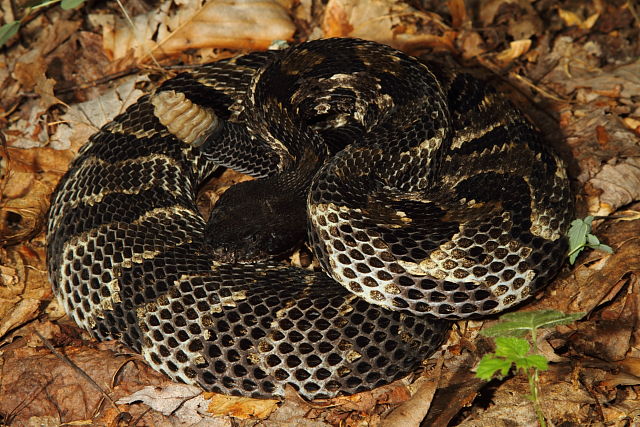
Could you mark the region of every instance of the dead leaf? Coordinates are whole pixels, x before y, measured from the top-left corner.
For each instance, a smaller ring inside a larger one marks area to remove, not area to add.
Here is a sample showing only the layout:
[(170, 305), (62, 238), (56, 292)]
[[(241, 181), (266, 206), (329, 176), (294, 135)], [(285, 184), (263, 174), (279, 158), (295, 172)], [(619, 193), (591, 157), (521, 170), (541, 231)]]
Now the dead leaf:
[(630, 275), (640, 275), (640, 220), (619, 222), (607, 222), (594, 231), (600, 240), (614, 248), (614, 254), (610, 255), (597, 251), (588, 252), (587, 256), (578, 258), (579, 262), (569, 275), (558, 278), (546, 289), (545, 297), (527, 306), (527, 310), (554, 309), (570, 313), (581, 312), (589, 313), (602, 304), (606, 304), (617, 295), (620, 289), (628, 283)]
[(452, 27), (457, 29), (458, 28), (467, 27), (470, 23), (470, 19), (468, 15), (464, 0), (447, 0), (447, 6), (451, 14), (452, 20)]
[(7, 244), (20, 242), (33, 236), (42, 229), (50, 195), (62, 173), (66, 170), (72, 154), (58, 151), (47, 148), (35, 148), (28, 150), (8, 148), (5, 155), (8, 160), (7, 173), (1, 183), (2, 199), (0, 214), (0, 242)]
[(0, 347), (11, 341), (16, 333), (21, 336), (20, 327), (32, 321), (41, 315), (43, 301), (52, 300), (52, 291), (48, 280), (45, 260), (44, 249), (41, 242), (33, 242), (23, 243), (0, 249), (0, 273), (2, 274), (0, 282)]
[(282, 404), (265, 422), (265, 426), (286, 426), (301, 425), (305, 427), (326, 427), (328, 424), (320, 420), (315, 420), (315, 418), (311, 404), (300, 397), (293, 387), (289, 385), (285, 385), (285, 389), (284, 400)]
[(486, 52), (486, 49), (484, 41), (480, 35), (480, 34), (474, 31), (463, 31), (458, 38), (458, 42), (464, 58), (467, 59), (474, 58), (478, 57)]
[(20, 58), (20, 60), (16, 62), (12, 75), (22, 86), (22, 89), (27, 92), (33, 91), (39, 78), (40, 79), (45, 76), (46, 65), (45, 58), (40, 50), (35, 49), (28, 52)]
[[(106, 410), (107, 406), (103, 402), (104, 398), (99, 391), (65, 362), (59, 359), (43, 346), (40, 340), (32, 337), (33, 333), (23, 328), (20, 338), (8, 345), (4, 345), (0, 365), (0, 413), (7, 414), (16, 408), (21, 408), (15, 415), (13, 425), (32, 425), (44, 417), (54, 416), (56, 420), (55, 425), (77, 422), (93, 425), (107, 425), (106, 420), (112, 420), (124, 411), (130, 412), (133, 417), (141, 417), (140, 425), (159, 425), (148, 421), (154, 418), (153, 414), (146, 416), (148, 407), (142, 405), (126, 406), (120, 405), (115, 414)], [(119, 346), (114, 342), (97, 344), (93, 343), (83, 344), (80, 340), (74, 339), (75, 345), (68, 345), (59, 351), (65, 355), (79, 368), (90, 376), (104, 390), (116, 400), (120, 397), (131, 394), (145, 385), (164, 385), (169, 383), (163, 376), (142, 363), (129, 363), (130, 356), (122, 354), (122, 350), (114, 351)], [(49, 328), (47, 324), (42, 325), (34, 324), (58, 347), (60, 341), (69, 343), (69, 338), (61, 337), (59, 327)], [(118, 384), (114, 385), (114, 374), (123, 370), (123, 363), (127, 365), (119, 377)]]
[(431, 405), (430, 410), (422, 425), (437, 426), (444, 426), (449, 425), (450, 421), (464, 408), (470, 406), (485, 382), (475, 377), (469, 366), (466, 370), (461, 366), (454, 375), (454, 379), (451, 383), (443, 386), (442, 383), (436, 392)]
[(628, 158), (614, 163), (604, 165), (599, 173), (598, 173), (588, 182), (595, 188), (601, 191), (597, 196), (597, 200), (593, 200), (589, 203), (592, 208), (597, 206), (597, 215), (606, 215), (613, 212), (617, 209), (634, 201), (640, 200), (640, 158)]
[(558, 9), (558, 13), (561, 19), (562, 19), (566, 26), (576, 26), (582, 29), (586, 30), (592, 28), (598, 19), (600, 15), (599, 13), (595, 13), (591, 15), (585, 19), (583, 19), (577, 14), (575, 12), (563, 9)]
[(107, 14), (93, 14), (88, 17), (94, 25), (102, 28), (102, 44), (104, 52), (110, 60), (117, 60), (130, 56), (131, 63), (135, 62), (135, 58), (142, 58), (156, 46), (153, 35), (157, 32), (163, 19), (167, 19), (167, 9), (171, 2), (165, 2), (160, 7), (145, 14), (142, 14), (132, 17), (132, 24), (124, 18), (119, 16)]
[(54, 86), (56, 82), (54, 79), (48, 79), (43, 75), (38, 78), (34, 89), (37, 94), (40, 95), (40, 104), (42, 108), (46, 110), (52, 106), (58, 104), (64, 104), (64, 102), (58, 99), (54, 94)]
[(628, 373), (640, 378), (640, 357), (629, 357), (616, 363), (620, 366)]
[(170, 8), (171, 2), (162, 3), (159, 8), (132, 18), (133, 26), (126, 20), (112, 16), (93, 15), (92, 20), (103, 27), (104, 47), (112, 59), (124, 58), (132, 52), (135, 58), (144, 59), (151, 53), (157, 55), (174, 54), (188, 49), (211, 48), (210, 47), (255, 50), (265, 50), (276, 40), (291, 40), (295, 29), (289, 14), (290, 4), (285, 1), (269, 0), (214, 0), (202, 5), (198, 2), (179, 4), (177, 9)]
[(321, 27), (325, 37), (335, 36), (346, 37), (353, 37), (377, 41), (407, 51), (418, 48), (423, 49), (427, 47), (438, 49), (454, 50), (454, 33), (439, 15), (416, 10), (408, 4), (397, 0), (329, 0)]
[(632, 274), (628, 280), (623, 280), (624, 288), (628, 291), (622, 295), (613, 295), (611, 303), (588, 320), (578, 323), (575, 332), (571, 334), (570, 343), (572, 348), (576, 353), (589, 356), (606, 361), (619, 361), (625, 358), (633, 344), (633, 333), (640, 323), (639, 314), (639, 304), (638, 295), (632, 292), (640, 283), (640, 277)]
[(636, 119), (632, 117), (627, 117), (623, 119), (624, 124), (630, 129), (636, 133), (636, 135), (640, 136), (640, 120)]
[[(120, 70), (110, 63), (103, 49), (103, 40), (100, 34), (88, 31), (76, 31), (50, 54), (46, 73), (47, 77), (54, 79), (55, 89), (63, 101), (70, 103), (77, 103), (100, 96), (103, 87), (87, 84), (103, 78), (107, 75)], [(70, 57), (75, 59), (69, 62)]]
[(539, 16), (531, 11), (530, 13), (518, 18), (510, 19), (507, 32), (513, 39), (518, 40), (529, 39), (536, 36), (542, 32), (543, 23)]
[[(574, 379), (579, 374), (572, 374), (570, 365), (565, 364), (550, 365), (550, 370), (539, 372), (541, 386), (540, 401), (543, 412), (548, 421), (553, 421), (554, 425), (566, 424), (571, 425), (587, 425), (594, 419), (594, 413), (584, 408), (590, 408), (594, 403), (594, 397)], [(463, 421), (458, 425), (462, 427), (485, 427), (534, 426), (538, 425), (533, 406), (527, 396), (529, 392), (529, 385), (524, 375), (517, 375), (508, 379), (495, 390), (490, 390), (490, 397), (487, 401), (487, 408), (479, 411), (470, 411)]]
[(349, 22), (349, 14), (345, 2), (341, 1), (329, 0), (324, 11), (322, 26), (323, 35), (326, 37), (343, 37), (349, 34), (353, 31), (353, 27)]
[(41, 303), (40, 300), (25, 298), (27, 299), (22, 299), (0, 318), (0, 338), (2, 337), (10, 330), (24, 324), (37, 317), (39, 308)]
[(640, 61), (634, 62), (616, 67), (608, 73), (603, 73), (597, 70), (580, 70), (573, 68), (574, 72), (571, 73), (571, 79), (565, 79), (568, 81), (563, 82), (562, 92), (567, 95), (577, 90), (582, 90), (587, 92), (581, 96), (584, 101), (589, 101), (596, 98), (588, 95), (593, 91), (598, 95), (611, 96), (616, 98), (620, 97), (625, 104), (624, 98), (629, 99), (640, 93)]
[(74, 32), (78, 29), (81, 23), (78, 21), (63, 19), (59, 19), (52, 23), (47, 21), (47, 25), (42, 25), (42, 30), (37, 36), (28, 50), (19, 56), (15, 62), (13, 69), (12, 75), (21, 85), (22, 92), (32, 92), (40, 79), (44, 79), (50, 53), (54, 49)]
[(241, 397), (228, 396), (215, 393), (204, 393), (203, 396), (208, 402), (208, 412), (212, 415), (227, 415), (242, 419), (265, 419), (274, 411), (278, 408), (279, 400), (271, 399), (256, 399)]
[(263, 50), (267, 48), (276, 40), (291, 40), (295, 29), (287, 11), (290, 6), (274, 0), (217, 0), (206, 3), (204, 7), (187, 20), (180, 22), (175, 31), (168, 35), (159, 42), (159, 49), (166, 52), (177, 52), (187, 49), (210, 47), (216, 47), (240, 49)]
[(58, 150), (65, 150), (70, 149), (75, 152), (101, 127), (119, 114), (125, 111), (127, 107), (133, 104), (144, 93), (135, 87), (138, 83), (149, 81), (147, 76), (131, 76), (123, 79), (118, 86), (107, 91), (101, 96), (86, 102), (71, 105), (67, 111), (61, 118), (60, 123), (51, 139), (50, 146)]
[[(201, 423), (206, 423), (212, 420), (212, 415), (228, 415), (221, 412), (211, 414), (207, 411), (211, 406), (211, 402), (207, 400), (206, 396), (199, 387), (183, 384), (171, 383), (163, 387), (155, 387), (151, 386), (142, 388), (128, 396), (120, 398), (117, 402), (119, 404), (132, 404), (137, 402), (141, 402), (166, 416), (170, 416), (176, 421), (185, 425), (195, 425)], [(231, 425), (231, 420), (217, 417), (218, 425)]]
[(514, 4), (518, 4), (520, 0), (483, 0), (480, 5), (479, 12), (479, 17), (480, 21), (484, 27), (489, 27), (494, 22), (495, 18), (498, 13), (499, 9), (504, 5)]
[(436, 391), (439, 385), (439, 380), (443, 366), (444, 358), (441, 358), (428, 377), (422, 377), (418, 379), (422, 384), (411, 398), (395, 409), (381, 422), (381, 427), (392, 427), (400, 425), (409, 426), (419, 426), (427, 414), (429, 410)]
[(24, 118), (20, 118), (11, 124), (5, 132), (7, 143), (9, 147), (26, 148), (41, 147), (46, 145), (49, 139), (47, 124), (47, 111), (41, 107), (38, 99), (30, 99), (27, 103), (26, 109), (28, 117)]
[(496, 60), (500, 62), (503, 67), (507, 65), (517, 58), (527, 53), (531, 46), (531, 39), (526, 39), (524, 40), (518, 40), (510, 42), (510, 47), (505, 50), (501, 52), (496, 56)]

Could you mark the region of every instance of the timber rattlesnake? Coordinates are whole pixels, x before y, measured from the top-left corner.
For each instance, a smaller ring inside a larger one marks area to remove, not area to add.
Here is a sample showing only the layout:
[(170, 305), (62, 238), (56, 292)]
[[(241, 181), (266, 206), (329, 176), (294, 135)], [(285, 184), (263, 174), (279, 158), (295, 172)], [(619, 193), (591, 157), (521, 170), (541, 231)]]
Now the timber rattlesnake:
[[(362, 391), (390, 382), (412, 371), (441, 344), (449, 322), (444, 320), (491, 314), (508, 308), (532, 295), (556, 272), (565, 254), (564, 234), (570, 221), (571, 199), (564, 166), (519, 111), (494, 90), (466, 74), (432, 68), (387, 46), (355, 39), (330, 39), (305, 43), (283, 51), (255, 53), (196, 67), (169, 80), (106, 125), (83, 147), (54, 194), (48, 220), (48, 266), (55, 293), (69, 315), (98, 339), (118, 339), (144, 356), (150, 365), (176, 379), (218, 392), (259, 397), (281, 396), (288, 382), (309, 399)], [(220, 164), (262, 178), (232, 187), (222, 197), (207, 223), (196, 209), (195, 196), (200, 185)], [(310, 241), (324, 271), (313, 272), (258, 258), (282, 255), (301, 239), (308, 223)]]

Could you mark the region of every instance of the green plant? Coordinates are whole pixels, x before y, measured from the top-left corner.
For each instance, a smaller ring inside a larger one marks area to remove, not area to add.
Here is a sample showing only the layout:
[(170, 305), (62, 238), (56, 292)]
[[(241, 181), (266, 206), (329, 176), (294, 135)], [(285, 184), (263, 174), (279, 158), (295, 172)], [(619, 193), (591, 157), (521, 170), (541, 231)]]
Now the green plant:
[[(496, 349), (494, 353), (484, 355), (477, 367), (476, 376), (484, 380), (490, 380), (497, 372), (501, 376), (506, 376), (514, 366), (516, 372), (523, 372), (527, 377), (530, 392), (527, 396), (532, 402), (540, 425), (544, 427), (546, 423), (540, 404), (539, 371), (548, 369), (548, 360), (542, 355), (538, 354), (537, 341), (537, 330), (570, 323), (582, 317), (584, 313), (567, 314), (554, 310), (542, 310), (537, 311), (509, 313), (501, 316), (501, 322), (480, 332), (484, 336), (495, 337)], [(523, 339), (528, 335), (529, 339)]]
[(598, 238), (592, 234), (591, 235), (593, 216), (588, 216), (583, 219), (577, 219), (572, 222), (568, 232), (569, 242), (569, 249), (568, 254), (570, 263), (573, 264), (580, 252), (586, 248), (590, 248), (602, 251), (608, 253), (613, 253), (612, 248), (599, 242)]
[(77, 8), (83, 4), (85, 0), (34, 0), (26, 3), (23, 19), (7, 23), (6, 23), (0, 27), (0, 47), (4, 45), (10, 38), (18, 32), (22, 24), (30, 14), (37, 10), (51, 5), (56, 3), (60, 3), (60, 6), (65, 10)]

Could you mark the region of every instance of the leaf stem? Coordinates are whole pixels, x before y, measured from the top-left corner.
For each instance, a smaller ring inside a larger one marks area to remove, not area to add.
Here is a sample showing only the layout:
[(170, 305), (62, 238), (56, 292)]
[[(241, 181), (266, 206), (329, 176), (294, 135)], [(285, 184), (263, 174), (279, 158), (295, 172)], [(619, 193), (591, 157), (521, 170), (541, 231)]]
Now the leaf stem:
[(539, 425), (542, 427), (546, 427), (546, 421), (540, 404), (539, 397), (539, 377), (537, 367), (527, 371), (527, 375), (530, 391), (530, 400), (533, 402), (534, 410), (537, 416)]
[(45, 2), (29, 7), (31, 8), (25, 9), (29, 11), (29, 13), (25, 13), (25, 15), (27, 15), (31, 13), (31, 11), (34, 11), (41, 8), (47, 7), (53, 4), (60, 2), (60, 0), (50, 0)]
[(585, 248), (589, 246), (586, 243), (579, 246), (577, 246), (567, 254), (567, 257), (569, 257), (575, 253), (581, 251)]

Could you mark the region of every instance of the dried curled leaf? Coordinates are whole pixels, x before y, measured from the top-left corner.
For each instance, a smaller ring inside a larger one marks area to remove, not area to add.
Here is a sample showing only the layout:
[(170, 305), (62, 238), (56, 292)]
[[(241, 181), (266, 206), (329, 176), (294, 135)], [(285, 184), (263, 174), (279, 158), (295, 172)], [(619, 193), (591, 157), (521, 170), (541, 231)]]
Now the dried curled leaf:
[(504, 50), (497, 55), (496, 58), (503, 66), (507, 65), (514, 60), (519, 57), (528, 52), (530, 48), (532, 43), (530, 39), (525, 39), (523, 40), (518, 40), (510, 42), (510, 47)]
[(72, 155), (70, 153), (53, 150), (49, 148), (33, 148), (29, 150), (14, 148), (9, 148), (0, 155), (7, 160), (7, 171), (0, 183), (3, 200), (0, 212), (0, 243), (5, 245), (17, 243), (28, 239), (40, 231), (43, 225), (48, 204), (49, 196), (61, 174), (67, 167)]
[(171, 2), (163, 3), (159, 8), (132, 18), (133, 26), (126, 20), (107, 15), (95, 15), (91, 17), (94, 23), (102, 26), (105, 49), (114, 60), (131, 56), (135, 58), (143, 58), (150, 54), (158, 56), (180, 52), (190, 49), (207, 48), (222, 48), (264, 50), (276, 40), (291, 40), (295, 31), (295, 27), (289, 15), (290, 5), (276, 0), (214, 0), (201, 6), (196, 2), (182, 4), (175, 10), (171, 8)]
[(402, 50), (409, 50), (415, 46), (454, 50), (455, 32), (436, 14), (419, 11), (404, 2), (393, 0), (329, 0), (326, 6), (323, 21), (321, 25), (324, 37), (353, 37), (378, 41)]
[(211, 47), (242, 49), (266, 49), (276, 40), (291, 40), (295, 31), (295, 27), (289, 16), (287, 9), (280, 3), (274, 0), (220, 0), (210, 2), (185, 21), (181, 23), (179, 28), (159, 43), (159, 50), (170, 53), (178, 52), (188, 49)]
[(589, 181), (590, 185), (602, 192), (597, 196), (593, 196), (589, 203), (592, 207), (591, 211), (597, 211), (599, 215), (609, 214), (618, 208), (634, 201), (640, 200), (640, 159), (636, 158), (627, 158), (614, 165), (608, 164), (604, 165), (601, 171)]
[(213, 393), (204, 393), (204, 397), (209, 400), (208, 412), (214, 415), (230, 415), (237, 418), (246, 419), (265, 419), (274, 411), (278, 408), (279, 400), (267, 399), (254, 399), (250, 398), (229, 396)]
[(572, 11), (562, 9), (558, 9), (558, 13), (561, 19), (562, 19), (566, 26), (576, 26), (582, 29), (591, 29), (598, 19), (600, 15), (599, 13), (595, 13), (591, 15), (585, 19), (582, 19), (579, 15)]

